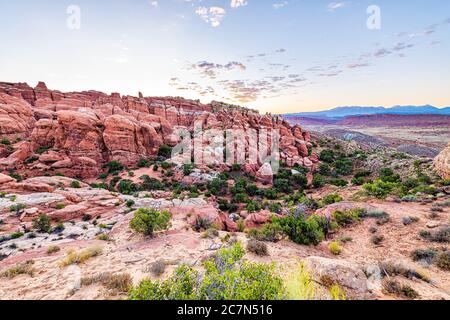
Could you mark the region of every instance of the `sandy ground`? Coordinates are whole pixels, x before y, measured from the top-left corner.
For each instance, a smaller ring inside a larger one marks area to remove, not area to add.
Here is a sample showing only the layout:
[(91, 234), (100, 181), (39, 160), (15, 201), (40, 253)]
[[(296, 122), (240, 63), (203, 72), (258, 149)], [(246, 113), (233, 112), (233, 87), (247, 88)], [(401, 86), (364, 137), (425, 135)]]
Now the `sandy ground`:
[[(135, 284), (145, 278), (155, 278), (148, 271), (148, 265), (159, 259), (165, 259), (170, 264), (162, 277), (167, 277), (178, 263), (200, 266), (200, 260), (214, 252), (211, 248), (213, 244), (221, 244), (220, 238), (212, 239), (205, 239), (187, 227), (186, 217), (180, 214), (174, 216), (173, 226), (170, 231), (158, 234), (155, 239), (146, 239), (132, 233), (128, 226), (132, 214), (127, 214), (111, 231), (112, 242), (96, 241), (77, 241), (67, 244), (59, 253), (48, 255), (45, 248), (25, 253), (0, 262), (0, 270), (4, 270), (18, 263), (33, 259), (35, 263), (36, 275), (21, 275), (12, 279), (0, 278), (0, 299), (116, 299), (124, 296), (112, 296), (102, 286), (94, 285), (75, 290), (82, 276), (95, 275), (103, 272), (126, 273), (131, 275)], [(266, 257), (258, 257), (252, 254), (247, 254), (246, 259), (267, 263), (275, 263), (280, 273), (284, 275), (290, 272), (301, 259), (311, 256), (320, 256), (353, 262), (362, 267), (387, 260), (403, 261), (408, 265), (424, 269), (424, 267), (408, 258), (412, 250), (437, 246), (420, 239), (418, 235), (419, 230), (427, 229), (426, 224), (431, 220), (436, 221), (442, 225), (449, 223), (449, 210), (441, 213), (437, 219), (429, 219), (430, 206), (416, 203), (399, 203), (371, 201), (371, 205), (390, 214), (391, 222), (377, 228), (385, 238), (381, 245), (376, 246), (371, 243), (368, 229), (376, 223), (373, 219), (368, 219), (351, 227), (341, 230), (331, 238), (316, 247), (301, 246), (285, 240), (277, 243), (268, 243), (270, 256)], [(422, 299), (450, 299), (450, 274), (432, 266), (425, 269), (433, 280), (431, 284), (422, 281), (402, 279), (418, 291)], [(92, 258), (82, 265), (61, 268), (57, 265), (69, 248), (85, 248), (91, 246), (100, 246), (104, 249), (102, 255)], [(343, 245), (343, 253), (337, 257), (330, 254), (326, 244), (343, 236), (350, 236), (353, 240)], [(405, 227), (400, 219), (405, 216), (419, 216), (419, 222)], [(247, 241), (245, 234), (237, 234), (242, 243)], [(375, 292), (377, 298), (388, 298), (380, 292)]]

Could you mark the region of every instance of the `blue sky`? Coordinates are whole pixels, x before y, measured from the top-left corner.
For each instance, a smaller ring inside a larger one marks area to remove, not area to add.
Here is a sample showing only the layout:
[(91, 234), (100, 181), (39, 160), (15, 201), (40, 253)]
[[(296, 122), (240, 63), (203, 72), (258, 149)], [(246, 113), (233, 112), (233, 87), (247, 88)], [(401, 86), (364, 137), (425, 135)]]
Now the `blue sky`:
[[(32, 0), (1, 1), (0, 2), (0, 38), (3, 46), (0, 52), (0, 81), (28, 82), (31, 86), (43, 79), (49, 88), (69, 91), (93, 89), (135, 95), (140, 91), (149, 96), (177, 95), (208, 102), (212, 100), (221, 100), (275, 113), (320, 110), (343, 105), (378, 105), (389, 106), (402, 104), (450, 106), (450, 2), (439, 0), (357, 0), (341, 1), (313, 0), (93, 0)], [(367, 27), (367, 7), (375, 4), (380, 10), (380, 29), (372, 30)], [(68, 28), (67, 20), (75, 16), (67, 11), (69, 5), (76, 5), (80, 12), (79, 29)]]

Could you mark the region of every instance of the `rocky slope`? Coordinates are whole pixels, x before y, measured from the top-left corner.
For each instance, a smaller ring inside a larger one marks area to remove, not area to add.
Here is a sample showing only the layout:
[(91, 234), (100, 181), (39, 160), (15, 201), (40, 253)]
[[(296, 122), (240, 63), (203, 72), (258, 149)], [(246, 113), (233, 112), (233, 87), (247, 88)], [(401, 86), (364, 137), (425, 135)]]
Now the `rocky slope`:
[[(13, 150), (1, 150), (0, 155), (4, 157), (0, 162), (3, 167), (31, 171), (32, 176), (44, 172), (60, 173), (84, 178), (97, 176), (102, 165), (113, 160), (117, 160), (126, 165), (133, 165), (141, 158), (156, 157), (160, 145), (174, 146), (181, 140), (175, 129), (186, 128), (192, 133), (194, 129), (194, 123), (201, 123), (204, 129), (232, 129), (245, 131), (279, 130), (281, 138), (280, 143), (280, 158), (290, 165), (299, 164), (313, 169), (318, 161), (317, 156), (311, 150), (310, 135), (298, 125), (292, 126), (281, 118), (268, 115), (260, 115), (255, 111), (215, 102), (206, 105), (196, 101), (170, 97), (160, 98), (123, 96), (117, 93), (109, 95), (95, 91), (65, 93), (48, 89), (42, 81), (34, 89), (23, 83), (0, 83), (0, 138), (22, 142), (15, 144)], [(252, 141), (245, 139), (245, 149), (248, 154), (249, 145), (270, 145), (270, 141)], [(256, 171), (262, 163), (246, 167), (250, 171)], [(204, 150), (209, 146), (205, 143)]]

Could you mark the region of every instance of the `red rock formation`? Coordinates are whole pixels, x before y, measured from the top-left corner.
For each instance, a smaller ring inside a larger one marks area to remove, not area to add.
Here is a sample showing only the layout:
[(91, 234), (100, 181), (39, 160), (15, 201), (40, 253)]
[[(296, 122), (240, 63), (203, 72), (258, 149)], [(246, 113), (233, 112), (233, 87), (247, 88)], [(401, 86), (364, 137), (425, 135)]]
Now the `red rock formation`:
[(434, 163), (435, 168), (438, 174), (444, 179), (450, 179), (450, 142), (449, 145), (435, 158)]
[[(306, 166), (313, 172), (317, 162), (317, 155), (309, 156), (311, 147), (310, 134), (302, 130), (300, 126), (292, 126), (282, 118), (265, 115), (259, 115), (256, 111), (216, 102), (205, 105), (197, 101), (171, 97), (159, 98), (123, 96), (117, 93), (109, 95), (95, 91), (74, 92), (66, 93), (50, 90), (41, 81), (34, 89), (24, 83), (0, 83), (0, 137), (14, 137), (29, 138), (28, 142), (15, 146), (15, 152), (6, 158), (0, 159), (0, 164), (9, 166), (14, 165), (18, 170), (22, 166), (42, 172), (49, 170), (82, 177), (91, 177), (97, 174), (102, 165), (112, 160), (117, 160), (128, 165), (133, 165), (141, 158), (156, 157), (159, 148), (163, 143), (174, 147), (180, 140), (174, 129), (181, 127), (193, 132), (195, 123), (201, 123), (204, 130), (212, 129), (221, 130), (241, 130), (240, 139), (243, 144), (240, 155), (244, 155), (248, 158), (264, 149), (271, 153), (273, 140), (271, 133), (278, 132), (280, 137), (279, 154), (280, 159), (290, 165), (298, 164)], [(214, 138), (205, 140), (198, 151), (206, 157), (214, 150)], [(245, 167), (255, 174), (265, 160), (254, 158)], [(50, 151), (36, 156), (35, 150), (44, 148)], [(38, 158), (38, 163), (23, 163), (31, 157)], [(7, 153), (2, 151), (0, 155), (4, 157)], [(261, 179), (270, 179), (262, 175)], [(262, 135), (267, 131), (269, 135)]]

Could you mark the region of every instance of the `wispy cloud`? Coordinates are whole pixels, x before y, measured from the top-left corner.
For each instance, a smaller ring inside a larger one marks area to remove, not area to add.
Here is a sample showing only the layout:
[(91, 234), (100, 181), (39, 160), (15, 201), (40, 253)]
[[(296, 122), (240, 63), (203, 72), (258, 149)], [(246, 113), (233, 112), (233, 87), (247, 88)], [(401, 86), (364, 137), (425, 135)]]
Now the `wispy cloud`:
[(242, 6), (246, 6), (248, 4), (247, 0), (231, 0), (231, 2), (230, 6), (233, 8), (237, 8)]
[(225, 18), (226, 14), (226, 10), (224, 8), (220, 7), (198, 7), (195, 11), (196, 14), (207, 23), (211, 24), (212, 27), (216, 27), (220, 26), (221, 22)]
[(349, 4), (346, 2), (330, 2), (327, 7), (327, 11), (332, 12), (338, 9), (346, 7)]
[(287, 1), (282, 1), (284, 2), (279, 2), (275, 3), (272, 5), (274, 9), (279, 9), (284, 7), (288, 5), (290, 3)]

